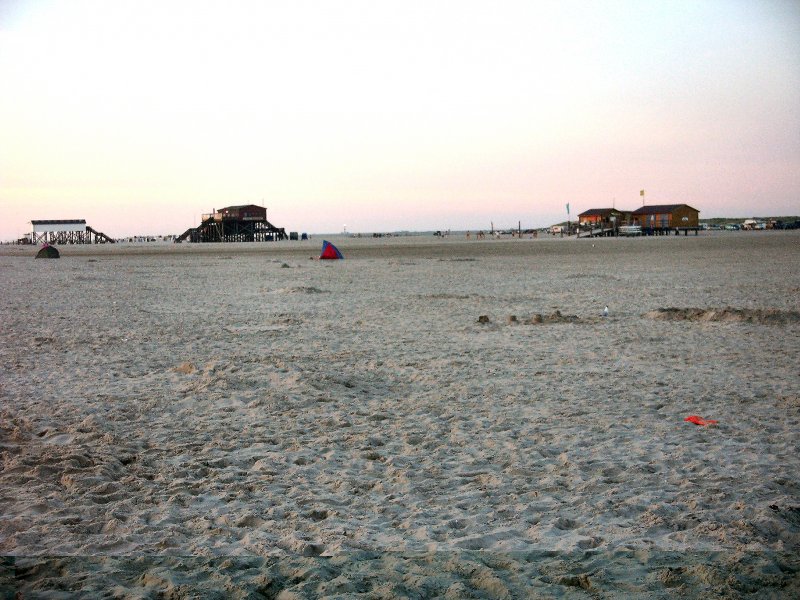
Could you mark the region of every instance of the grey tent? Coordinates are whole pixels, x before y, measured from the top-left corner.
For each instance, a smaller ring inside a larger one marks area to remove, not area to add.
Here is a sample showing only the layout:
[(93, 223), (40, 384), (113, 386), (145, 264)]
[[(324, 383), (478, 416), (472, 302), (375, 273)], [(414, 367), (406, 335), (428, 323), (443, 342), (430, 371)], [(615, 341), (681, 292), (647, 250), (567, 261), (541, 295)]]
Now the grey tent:
[(35, 258), (60, 258), (60, 254), (57, 248), (53, 246), (49, 245), (44, 245), (38, 252)]

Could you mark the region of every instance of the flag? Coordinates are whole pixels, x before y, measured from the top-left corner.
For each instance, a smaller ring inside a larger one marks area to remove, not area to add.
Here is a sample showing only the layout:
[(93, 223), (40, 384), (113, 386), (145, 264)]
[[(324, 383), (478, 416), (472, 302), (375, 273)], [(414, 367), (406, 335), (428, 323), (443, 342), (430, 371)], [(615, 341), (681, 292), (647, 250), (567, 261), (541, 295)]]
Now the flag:
[(570, 211), (569, 207), (569, 203), (567, 203), (566, 206), (566, 211), (569, 216)]
[(642, 196), (642, 198), (645, 194), (645, 190), (641, 190), (640, 192), (640, 196)]

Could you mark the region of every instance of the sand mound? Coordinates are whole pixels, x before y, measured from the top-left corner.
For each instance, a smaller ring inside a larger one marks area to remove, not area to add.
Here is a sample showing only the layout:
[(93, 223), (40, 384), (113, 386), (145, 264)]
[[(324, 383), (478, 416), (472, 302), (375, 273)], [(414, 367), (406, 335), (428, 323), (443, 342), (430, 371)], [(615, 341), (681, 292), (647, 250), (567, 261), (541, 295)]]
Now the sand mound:
[(549, 315), (544, 315), (541, 321), (535, 319), (540, 315), (534, 315), (531, 321), (533, 323), (537, 323), (542, 322), (546, 324), (563, 323), (574, 323), (582, 321), (577, 315), (563, 315), (560, 310), (556, 310)]
[(647, 318), (658, 320), (689, 321), (716, 322), (742, 322), (764, 324), (788, 324), (800, 322), (800, 312), (794, 311), (784, 311), (776, 309), (740, 309), (728, 307), (720, 308), (677, 308), (671, 307), (649, 311), (643, 315)]
[[(547, 315), (536, 313), (526, 317), (520, 317), (516, 315), (508, 315), (505, 320), (507, 325), (516, 325), (521, 323), (527, 325), (551, 324), (578, 323), (594, 323), (598, 322), (599, 318), (582, 318), (576, 315), (565, 315), (560, 310), (556, 310), (552, 313)], [(489, 315), (480, 315), (477, 320), (477, 323), (484, 324), (488, 324), (492, 322)]]

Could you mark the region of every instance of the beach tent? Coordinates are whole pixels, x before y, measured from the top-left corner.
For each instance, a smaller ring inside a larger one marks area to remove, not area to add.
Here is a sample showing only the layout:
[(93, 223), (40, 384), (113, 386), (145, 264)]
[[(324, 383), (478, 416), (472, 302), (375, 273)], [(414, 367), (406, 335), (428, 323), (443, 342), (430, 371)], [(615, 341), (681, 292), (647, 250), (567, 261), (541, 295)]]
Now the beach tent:
[(321, 254), (319, 258), (322, 259), (342, 259), (344, 258), (340, 251), (331, 243), (327, 241), (323, 241), (322, 250)]
[(39, 250), (35, 258), (60, 258), (60, 254), (58, 250), (53, 246), (46, 244)]

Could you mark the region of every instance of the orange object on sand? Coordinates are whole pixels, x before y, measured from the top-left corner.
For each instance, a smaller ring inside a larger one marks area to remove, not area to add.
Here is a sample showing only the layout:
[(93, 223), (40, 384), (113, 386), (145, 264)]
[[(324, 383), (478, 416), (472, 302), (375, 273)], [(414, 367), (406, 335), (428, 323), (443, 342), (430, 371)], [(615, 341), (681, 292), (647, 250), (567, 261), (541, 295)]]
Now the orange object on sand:
[(716, 420), (705, 419), (696, 415), (692, 415), (685, 418), (684, 420), (695, 424), (700, 426), (713, 425), (719, 422)]

